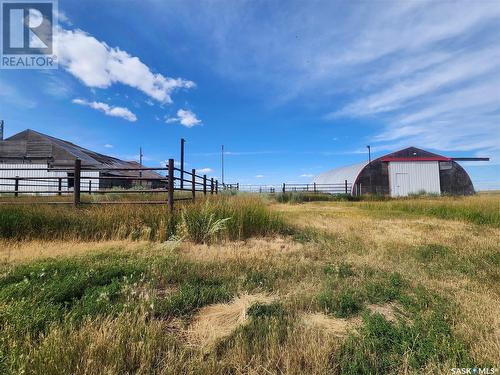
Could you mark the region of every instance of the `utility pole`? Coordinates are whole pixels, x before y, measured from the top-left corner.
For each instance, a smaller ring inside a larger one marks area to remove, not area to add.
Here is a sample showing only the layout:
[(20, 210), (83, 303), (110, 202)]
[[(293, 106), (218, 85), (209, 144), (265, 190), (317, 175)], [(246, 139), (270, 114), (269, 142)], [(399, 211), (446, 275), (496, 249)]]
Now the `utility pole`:
[(181, 144), (180, 167), (180, 188), (183, 189), (184, 185), (184, 151), (185, 139), (183, 138), (181, 138)]
[[(140, 168), (144, 167), (143, 166), (143, 156), (142, 145), (140, 148), (139, 156), (139, 160)], [(139, 177), (142, 178), (142, 170), (140, 170), (139, 173)], [(142, 180), (139, 181), (141, 182), (139, 182), (142, 187)]]
[(224, 181), (224, 145), (222, 145), (221, 148), (221, 179), (223, 187), (225, 186)]

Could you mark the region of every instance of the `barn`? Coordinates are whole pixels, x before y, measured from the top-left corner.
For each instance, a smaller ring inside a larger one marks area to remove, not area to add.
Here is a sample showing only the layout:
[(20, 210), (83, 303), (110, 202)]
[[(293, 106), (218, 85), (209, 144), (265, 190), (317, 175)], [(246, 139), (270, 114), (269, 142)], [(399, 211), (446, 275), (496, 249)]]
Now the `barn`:
[[(14, 189), (14, 177), (23, 177), (23, 183), (18, 187), (20, 191), (46, 192), (59, 189), (56, 177), (61, 178), (62, 184), (61, 189), (69, 191), (73, 190), (73, 173), (69, 171), (61, 171), (61, 169), (71, 170), (74, 166), (76, 159), (80, 159), (82, 167), (81, 178), (81, 191), (94, 191), (116, 187), (127, 189), (139, 184), (145, 187), (152, 188), (158, 188), (161, 181), (151, 181), (147, 182), (130, 179), (130, 177), (157, 178), (163, 177), (154, 171), (133, 171), (141, 165), (133, 161), (124, 161), (114, 157), (98, 153), (84, 148), (67, 141), (50, 136), (33, 130), (27, 129), (4, 140), (0, 140), (0, 177), (1, 191), (10, 191)], [(97, 177), (108, 177), (98, 181)], [(120, 171), (119, 167), (129, 169)], [(26, 180), (31, 177), (36, 178), (32, 180)], [(42, 179), (48, 177), (46, 181)], [(85, 168), (94, 170), (85, 170)]]
[(490, 160), (486, 158), (452, 158), (436, 154), (414, 147), (410, 147), (385, 155), (370, 161), (328, 171), (316, 177), (313, 182), (318, 185), (325, 184), (342, 184), (347, 182), (351, 188), (351, 195), (371, 194), (388, 195), (395, 197), (399, 197), (422, 193), (460, 195), (469, 195), (474, 194), (474, 187), (468, 173), (456, 162), (460, 160), (467, 161)]

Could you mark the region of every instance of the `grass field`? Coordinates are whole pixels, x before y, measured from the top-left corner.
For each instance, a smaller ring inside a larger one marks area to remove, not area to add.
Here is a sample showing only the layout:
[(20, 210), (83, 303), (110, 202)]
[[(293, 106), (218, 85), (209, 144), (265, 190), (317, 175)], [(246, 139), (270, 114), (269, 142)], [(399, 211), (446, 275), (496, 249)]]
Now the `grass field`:
[(249, 196), (222, 197), (188, 206), (173, 216), (161, 207), (116, 206), (83, 208), (35, 206), (0, 207), (0, 373), (13, 374), (176, 374), (180, 373), (281, 374), (351, 374), (450, 373), (453, 367), (500, 367), (500, 227), (499, 223), (500, 195), (492, 194), (465, 198), (423, 198), (381, 201), (316, 201), (300, 203), (302, 198), (266, 199)]

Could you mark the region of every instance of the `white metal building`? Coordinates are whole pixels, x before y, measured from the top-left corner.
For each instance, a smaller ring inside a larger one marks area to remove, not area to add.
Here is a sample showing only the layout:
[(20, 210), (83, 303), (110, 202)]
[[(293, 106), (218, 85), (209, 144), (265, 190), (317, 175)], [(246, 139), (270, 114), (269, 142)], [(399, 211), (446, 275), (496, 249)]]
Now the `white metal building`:
[[(76, 159), (80, 159), (82, 167), (81, 178), (81, 191), (93, 191), (115, 187), (129, 188), (137, 182), (131, 178), (124, 180), (119, 177), (129, 177), (160, 178), (159, 174), (153, 171), (136, 171), (132, 169), (140, 167), (139, 163), (121, 160), (113, 157), (94, 152), (69, 142), (28, 129), (4, 140), (0, 140), (0, 191), (8, 192), (15, 190), (15, 177), (19, 177), (18, 188), (19, 192), (27, 191), (44, 193), (58, 190), (73, 191), (73, 175), (71, 171), (74, 166)], [(144, 183), (151, 187), (156, 187), (158, 180)], [(103, 177), (108, 177), (104, 180), (90, 179), (89, 177)], [(128, 168), (128, 171), (116, 171), (120, 168)], [(29, 180), (30, 176), (37, 180)], [(84, 169), (99, 169), (94, 171)], [(43, 180), (44, 176), (48, 180)]]

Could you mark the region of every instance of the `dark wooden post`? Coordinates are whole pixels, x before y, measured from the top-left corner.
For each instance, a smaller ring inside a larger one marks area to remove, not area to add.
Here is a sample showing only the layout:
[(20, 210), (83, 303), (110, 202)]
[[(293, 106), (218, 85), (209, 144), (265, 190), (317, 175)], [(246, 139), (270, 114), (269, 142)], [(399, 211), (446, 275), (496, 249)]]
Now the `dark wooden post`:
[(286, 185), (287, 184), (283, 183), (282, 188), (282, 192), (285, 193), (286, 191)]
[(89, 195), (93, 194), (92, 193), (92, 180), (89, 179)]
[(237, 191), (239, 191), (240, 190), (239, 181), (237, 184)]
[(214, 193), (214, 179), (213, 176), (211, 179), (210, 192), (212, 196)]
[(168, 162), (168, 191), (167, 195), (168, 199), (168, 203), (170, 212), (173, 212), (174, 208), (174, 159), (169, 159)]
[(203, 193), (206, 197), (207, 191), (207, 176), (205, 175), (203, 175)]
[(348, 194), (348, 183), (346, 179), (345, 182), (345, 194)]
[(58, 181), (58, 195), (61, 196), (62, 194), (62, 178), (59, 178)]
[(317, 192), (316, 183), (316, 182), (313, 183), (313, 188), (315, 194)]
[(215, 183), (215, 193), (218, 194), (218, 180), (216, 180)]
[(194, 169), (192, 169), (192, 177), (191, 181), (192, 187), (192, 201), (195, 202), (196, 188), (196, 170)]
[(19, 190), (19, 176), (17, 176), (15, 177), (14, 188), (15, 193), (14, 196), (17, 197), (18, 197), (19, 193), (18, 194)]
[(75, 160), (74, 171), (74, 190), (73, 194), (74, 198), (74, 206), (77, 207), (80, 205), (80, 195), (81, 185), (80, 187), (81, 179), (81, 162), (80, 158)]

